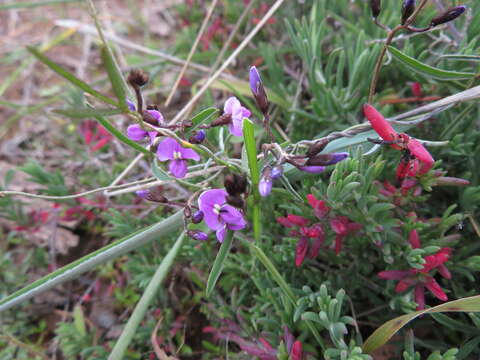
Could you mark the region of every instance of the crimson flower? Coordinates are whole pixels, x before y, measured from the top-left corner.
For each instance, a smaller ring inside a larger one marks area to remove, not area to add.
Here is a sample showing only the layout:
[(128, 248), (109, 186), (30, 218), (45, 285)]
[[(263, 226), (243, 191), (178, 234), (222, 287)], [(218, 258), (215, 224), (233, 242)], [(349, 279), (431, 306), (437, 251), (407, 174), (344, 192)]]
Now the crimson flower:
[(400, 181), (407, 176), (413, 176), (425, 174), (433, 167), (434, 159), (425, 147), (417, 140), (403, 133), (399, 134), (395, 131), (388, 121), (384, 118), (382, 114), (369, 104), (365, 104), (363, 108), (364, 114), (377, 134), (394, 149), (403, 151), (403, 155), (397, 170), (397, 177)]
[[(421, 310), (425, 308), (425, 287), (436, 297), (442, 301), (447, 301), (448, 297), (438, 283), (430, 273), (431, 271), (436, 269), (445, 279), (451, 279), (451, 274), (444, 264), (448, 261), (452, 250), (451, 248), (442, 248), (435, 254), (424, 257), (425, 263), (422, 269), (413, 268), (408, 270), (389, 270), (378, 273), (379, 277), (386, 280), (398, 280), (395, 290), (398, 293), (403, 292), (414, 286), (414, 297), (417, 304), (417, 310)], [(409, 242), (413, 249), (420, 248), (420, 240), (416, 230), (412, 230), (409, 235)]]
[(353, 222), (348, 218), (344, 216), (336, 216), (330, 220), (330, 225), (332, 229), (336, 234), (335, 241), (335, 252), (338, 256), (342, 248), (343, 240), (345, 237), (358, 230), (363, 226), (358, 223)]
[(83, 137), (85, 142), (89, 147), (92, 152), (98, 151), (112, 141), (113, 137), (105, 128), (96, 122), (91, 120), (87, 120), (82, 123), (79, 130)]

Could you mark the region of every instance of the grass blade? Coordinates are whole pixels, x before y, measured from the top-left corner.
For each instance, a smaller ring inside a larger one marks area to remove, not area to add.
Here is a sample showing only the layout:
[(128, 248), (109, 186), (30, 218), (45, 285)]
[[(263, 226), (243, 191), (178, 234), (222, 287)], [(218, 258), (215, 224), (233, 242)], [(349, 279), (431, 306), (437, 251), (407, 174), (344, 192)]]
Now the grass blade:
[(103, 102), (117, 107), (120, 105), (115, 101), (104, 95), (94, 89), (89, 85), (83, 81), (78, 78), (70, 72), (54, 62), (35, 48), (27, 46), (27, 50), (32, 54), (40, 61), (46, 65), (55, 72), (73, 84), (81, 89), (85, 92), (88, 93)]
[(150, 304), (154, 300), (163, 281), (168, 274), (173, 264), (175, 259), (182, 247), (186, 238), (183, 232), (178, 238), (173, 246), (162, 261), (137, 304), (127, 323), (108, 358), (109, 360), (122, 359), (124, 358), (124, 353), (135, 335), (138, 327), (144, 318)]
[(257, 153), (254, 132), (254, 124), (249, 119), (245, 118), (243, 122), (243, 134), (245, 147), (252, 185), (253, 197), (252, 211), (253, 225), (254, 237), (257, 242), (259, 242), (261, 238), (261, 228), (260, 205), (260, 196), (258, 188), (260, 178), (260, 174), (257, 159)]
[(392, 56), (410, 69), (418, 73), (427, 77), (432, 78), (439, 80), (457, 80), (468, 79), (472, 78), (476, 74), (472, 73), (450, 71), (439, 69), (423, 63), (403, 53), (399, 50), (389, 45), (388, 50)]
[(161, 237), (168, 236), (173, 232), (179, 229), (183, 223), (183, 211), (180, 211), (156, 224), (140, 230), (124, 238), (118, 240), (75, 261), (39, 279), (8, 296), (0, 300), (0, 312), (4, 311), (50, 289), (55, 286), (76, 278), (81, 274), (99, 265), (140, 247), (153, 240), (157, 240)]
[(70, 118), (78, 119), (95, 117), (96, 116), (109, 116), (121, 114), (123, 110), (117, 109), (109, 109), (79, 108), (69, 108), (67, 109), (57, 109), (52, 111), (55, 113), (60, 114)]
[(115, 59), (110, 49), (106, 45), (101, 48), (101, 56), (111, 84), (113, 90), (118, 100), (120, 107), (123, 111), (128, 111), (128, 106), (126, 102), (127, 94), (127, 90), (125, 82), (123, 76)]
[(370, 353), (376, 349), (383, 345), (396, 333), (405, 325), (416, 318), (424, 314), (447, 312), (480, 312), (480, 295), (477, 296), (469, 297), (449, 302), (427, 309), (398, 317), (387, 322), (375, 330), (373, 334), (366, 340), (363, 346), (363, 352)]
[(216, 257), (208, 278), (207, 281), (206, 292), (206, 296), (209, 297), (213, 291), (218, 280), (223, 270), (224, 265), (226, 258), (230, 252), (231, 247), (233, 242), (233, 233), (231, 230), (227, 230), (227, 233), (218, 253)]

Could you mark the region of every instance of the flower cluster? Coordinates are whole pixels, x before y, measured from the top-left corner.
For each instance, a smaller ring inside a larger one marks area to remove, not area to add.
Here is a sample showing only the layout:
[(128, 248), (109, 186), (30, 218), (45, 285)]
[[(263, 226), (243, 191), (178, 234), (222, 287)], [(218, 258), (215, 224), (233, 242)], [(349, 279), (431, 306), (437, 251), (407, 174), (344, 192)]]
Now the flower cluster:
[[(325, 233), (324, 226), (320, 221), (310, 225), (310, 220), (302, 216), (289, 214), (285, 217), (281, 217), (277, 218), (277, 222), (287, 228), (299, 228), (291, 230), (290, 235), (299, 238), (296, 246), (295, 265), (299, 267), (307, 256), (311, 259), (316, 258), (325, 240)], [(329, 217), (331, 209), (326, 205), (325, 201), (317, 199), (313, 194), (308, 194), (307, 199), (314, 212), (317, 219), (324, 222), (328, 220), (331, 229), (336, 234), (334, 244), (335, 253), (338, 255), (342, 249), (343, 239), (347, 236), (360, 229), (363, 225), (353, 222), (345, 216), (340, 215)]]
[(426, 173), (433, 167), (434, 159), (425, 147), (417, 140), (403, 133), (399, 134), (395, 131), (388, 121), (384, 118), (382, 114), (369, 104), (365, 104), (363, 110), (366, 117), (377, 134), (383, 139), (383, 143), (389, 145), (394, 149), (403, 151), (401, 160), (397, 169), (397, 179), (402, 180), (408, 176), (412, 176), (422, 175)]
[[(379, 277), (386, 280), (394, 280), (398, 281), (395, 290), (398, 293), (403, 292), (414, 286), (414, 295), (417, 306), (417, 310), (421, 310), (425, 308), (425, 287), (436, 297), (442, 301), (447, 301), (447, 296), (431, 273), (432, 271), (437, 270), (445, 279), (451, 279), (451, 273), (444, 264), (449, 260), (452, 250), (451, 248), (442, 248), (435, 254), (426, 256), (424, 266), (420, 269), (412, 268), (408, 270), (389, 270), (378, 273)], [(409, 243), (413, 249), (418, 249), (421, 245), (417, 230), (412, 230), (409, 235)]]

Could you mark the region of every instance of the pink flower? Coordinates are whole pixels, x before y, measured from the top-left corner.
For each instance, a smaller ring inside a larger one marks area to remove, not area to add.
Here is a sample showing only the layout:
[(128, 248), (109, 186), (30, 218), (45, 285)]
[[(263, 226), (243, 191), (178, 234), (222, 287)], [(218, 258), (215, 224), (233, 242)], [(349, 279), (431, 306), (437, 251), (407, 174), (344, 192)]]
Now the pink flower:
[(157, 153), (157, 158), (161, 161), (169, 161), (169, 170), (172, 175), (177, 178), (182, 178), (186, 176), (187, 170), (187, 160), (190, 159), (197, 161), (200, 160), (200, 156), (192, 149), (182, 147), (177, 141), (171, 138), (166, 138), (158, 144)]
[[(137, 141), (137, 142), (143, 140), (147, 135), (150, 139), (150, 143), (152, 143), (158, 133), (155, 131), (147, 131), (142, 128), (139, 124), (134, 124), (127, 127), (127, 136), (130, 140)], [(152, 119), (156, 121), (160, 124), (164, 121), (163, 115), (157, 110), (147, 110), (146, 112), (150, 115)], [(131, 109), (130, 104), (129, 107)]]
[(344, 238), (353, 232), (359, 230), (362, 226), (361, 224), (353, 222), (348, 218), (344, 216), (337, 216), (330, 220), (330, 225), (332, 229), (336, 234), (335, 241), (335, 252), (338, 256), (342, 248)]
[(224, 113), (231, 115), (232, 118), (229, 127), (230, 132), (235, 136), (242, 136), (243, 134), (242, 127), (243, 129), (243, 119), (248, 117), (252, 114), (248, 109), (242, 106), (239, 100), (235, 97), (231, 97), (226, 100), (224, 107)]

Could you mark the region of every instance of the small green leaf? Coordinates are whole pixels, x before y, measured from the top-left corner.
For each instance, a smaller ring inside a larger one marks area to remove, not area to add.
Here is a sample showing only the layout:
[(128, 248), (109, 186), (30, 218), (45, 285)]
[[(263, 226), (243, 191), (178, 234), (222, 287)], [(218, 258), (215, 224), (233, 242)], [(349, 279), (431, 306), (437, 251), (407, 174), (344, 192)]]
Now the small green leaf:
[(418, 73), (427, 77), (432, 78), (439, 80), (457, 80), (468, 79), (472, 78), (476, 74), (471, 73), (451, 71), (439, 69), (423, 63), (403, 53), (397, 49), (389, 45), (388, 49), (392, 56), (410, 69)]
[(31, 53), (40, 61), (46, 65), (51, 69), (64, 78), (87, 93), (108, 104), (118, 107), (119, 105), (115, 101), (104, 95), (94, 89), (89, 85), (53, 61), (45, 55), (33, 47), (27, 46), (27, 50)]
[(375, 330), (373, 334), (366, 340), (363, 346), (363, 351), (366, 353), (371, 353), (384, 344), (396, 333), (409, 322), (422, 315), (425, 314), (440, 312), (480, 312), (480, 295), (479, 295), (448, 302), (428, 309), (427, 309), (398, 317), (387, 322)]
[(110, 48), (105, 43), (101, 50), (101, 55), (105, 69), (107, 70), (108, 76), (114, 92), (119, 102), (121, 109), (128, 112), (128, 106), (126, 101), (127, 95), (127, 90), (126, 83), (121, 72), (119, 67), (114, 57)]
[(220, 111), (219, 110), (219, 109), (212, 107), (210, 107), (203, 110), (194, 116), (192, 118), (193, 127), (195, 128), (204, 123), (213, 116)]
[(88, 118), (98, 116), (109, 116), (121, 114), (123, 110), (115, 109), (106, 109), (84, 108), (70, 108), (66, 109), (59, 109), (53, 110), (53, 112), (66, 116), (70, 118)]
[(163, 181), (169, 181), (173, 179), (167, 174), (169, 173), (166, 172), (159, 166), (157, 158), (156, 157), (152, 163), (151, 169), (153, 174), (158, 180)]
[(451, 54), (446, 54), (448, 55), (443, 55), (439, 58), (450, 60), (459, 61), (476, 62), (479, 62), (480, 60), (480, 56), (474, 55)]
[(208, 278), (207, 281), (206, 292), (206, 296), (209, 297), (213, 291), (218, 280), (223, 270), (226, 258), (230, 252), (231, 247), (233, 242), (233, 233), (231, 230), (227, 230), (227, 233), (218, 253), (216, 257)]
[(74, 308), (73, 315), (75, 328), (77, 329), (78, 333), (85, 337), (86, 334), (86, 329), (84, 315), (82, 309), (80, 305), (76, 305)]
[(145, 154), (146, 155), (151, 155), (151, 152), (139, 144), (131, 140), (125, 135), (115, 127), (111, 124), (109, 120), (101, 116), (95, 116), (95, 119), (110, 133), (120, 141), (134, 149)]

